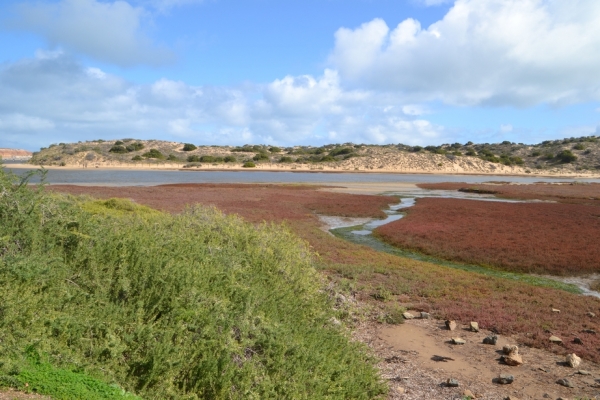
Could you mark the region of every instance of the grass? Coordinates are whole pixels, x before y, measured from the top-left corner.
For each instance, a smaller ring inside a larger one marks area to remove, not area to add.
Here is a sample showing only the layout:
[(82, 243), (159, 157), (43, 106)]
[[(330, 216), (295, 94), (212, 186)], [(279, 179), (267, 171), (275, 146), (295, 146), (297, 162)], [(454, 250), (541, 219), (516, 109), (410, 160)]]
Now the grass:
[(418, 200), (415, 206), (408, 209), (404, 218), (376, 229), (374, 234), (394, 246), (413, 250), (438, 257), (465, 263), (489, 265), (499, 269), (515, 272), (561, 275), (574, 275), (600, 272), (597, 262), (600, 258), (600, 249), (595, 244), (600, 234), (599, 208), (580, 204), (546, 203), (511, 203), (439, 198), (424, 198)]
[[(186, 204), (198, 203), (215, 206), (227, 213), (238, 214), (246, 220), (260, 225), (262, 221), (284, 222), (294, 233), (308, 242), (312, 250), (319, 254), (316, 265), (324, 276), (338, 287), (370, 307), (374, 321), (384, 321), (394, 306), (413, 310), (430, 312), (435, 318), (456, 320), (467, 324), (471, 321), (478, 321), (481, 328), (505, 335), (512, 335), (519, 344), (544, 348), (559, 354), (575, 353), (587, 360), (600, 361), (600, 336), (582, 332), (586, 329), (600, 330), (600, 322), (586, 315), (588, 311), (600, 314), (600, 300), (548, 287), (534, 286), (525, 282), (461, 270), (379, 251), (335, 237), (319, 229), (321, 224), (315, 214), (326, 211), (328, 215), (380, 217), (390, 201), (390, 197), (342, 194), (317, 191), (315, 187), (283, 185), (214, 185), (201, 185), (161, 186), (148, 188), (117, 188), (52, 186), (52, 189), (79, 194), (87, 193), (95, 197), (107, 199), (116, 196), (131, 198), (138, 203), (176, 213), (182, 212)], [(549, 344), (548, 337), (554, 333), (565, 341), (561, 347)], [(582, 338), (584, 345), (574, 344), (571, 339), (575, 334)], [(375, 299), (382, 293), (387, 301)], [(552, 308), (560, 309), (562, 313), (552, 313)]]
[[(64, 196), (19, 184), (14, 176), (0, 172), (0, 335), (0, 381), (22, 389), (23, 382), (43, 393), (55, 394), (66, 381), (73, 387), (88, 388), (102, 398), (102, 388), (115, 387), (124, 396), (128, 392), (147, 399), (250, 398), (374, 398), (386, 392), (365, 346), (350, 340), (345, 328), (331, 322), (333, 317), (343, 318), (343, 313), (337, 312), (315, 267), (315, 257), (306, 244), (285, 228), (271, 224), (249, 225), (236, 216), (226, 216), (213, 208), (191, 207), (176, 215), (157, 212), (124, 200), (91, 200)], [(66, 393), (57, 398), (94, 398)], [(32, 365), (30, 348), (40, 357)], [(105, 383), (96, 388), (94, 382)]]

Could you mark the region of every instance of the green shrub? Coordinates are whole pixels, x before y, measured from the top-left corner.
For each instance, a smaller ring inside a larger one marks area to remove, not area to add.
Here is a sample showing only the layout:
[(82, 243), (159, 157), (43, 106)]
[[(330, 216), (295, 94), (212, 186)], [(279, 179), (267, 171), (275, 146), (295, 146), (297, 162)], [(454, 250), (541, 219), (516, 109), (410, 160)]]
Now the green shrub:
[(256, 167), (255, 163), (250, 161), (248, 161), (243, 164), (243, 168), (252, 168)]
[[(49, 394), (45, 381), (82, 381), (81, 390), (90, 390), (89, 394), (61, 398), (92, 398), (106, 388), (106, 384), (96, 387), (95, 381), (116, 385), (145, 399), (235, 399), (288, 398), (371, 399), (386, 392), (365, 346), (350, 340), (344, 328), (330, 322), (336, 313), (319, 276), (308, 246), (284, 228), (271, 225), (252, 225), (212, 209), (194, 207), (178, 215), (148, 212), (134, 203), (123, 200), (92, 201), (53, 194), (31, 187), (1, 170), (0, 175), (0, 297), (2, 301), (0, 371), (0, 382), (18, 387), (25, 375), (29, 385)], [(31, 369), (31, 347), (38, 354), (36, 371)]]
[(142, 143), (138, 142), (137, 142), (126, 146), (126, 150), (129, 152), (133, 152), (141, 150), (145, 147), (144, 146)]
[(268, 154), (264, 153), (260, 152), (262, 153), (257, 153), (253, 158), (254, 161), (266, 161), (270, 160), (270, 158)]
[(423, 147), (421, 146), (414, 146), (409, 149), (410, 152), (419, 152), (423, 150)]
[(320, 162), (333, 162), (337, 160), (332, 156), (330, 155), (326, 155), (319, 159)]
[(562, 163), (569, 163), (573, 162), (577, 160), (577, 156), (576, 156), (569, 150), (563, 150), (556, 155), (556, 158)]
[(237, 162), (237, 160), (235, 156), (231, 155), (224, 157), (224, 162), (226, 163), (233, 162)]
[(329, 156), (336, 157), (334, 156), (343, 155), (349, 154), (354, 152), (354, 149), (349, 147), (344, 147), (340, 148), (337, 148), (329, 152)]
[(132, 160), (133, 161), (141, 161), (144, 159), (139, 155), (137, 155), (133, 157)]
[(196, 155), (191, 155), (187, 157), (187, 162), (193, 163), (196, 162), (200, 162), (200, 156)]
[(537, 150), (534, 150), (530, 155), (530, 157), (539, 157), (541, 155), (541, 151)]
[(269, 148), (269, 151), (272, 153), (280, 153), (282, 151), (281, 148), (274, 146), (273, 146)]
[(124, 142), (120, 140), (118, 140), (113, 144), (116, 146), (125, 144), (124, 143)]
[(190, 151), (196, 150), (197, 148), (198, 147), (193, 144), (187, 143), (185, 143), (183, 147), (183, 151), (187, 152)]
[(585, 146), (581, 143), (579, 143), (573, 146), (574, 151), (575, 150), (585, 150)]
[(128, 153), (125, 147), (121, 145), (115, 145), (110, 148), (109, 152), (120, 154)]
[(286, 156), (284, 156), (280, 158), (279, 162), (282, 163), (293, 163), (293, 161), (292, 157)]
[(170, 154), (167, 158), (168, 161), (180, 161), (180, 160), (176, 155), (172, 154)]
[(142, 157), (156, 159), (165, 159), (165, 157), (161, 152), (156, 149), (150, 149), (148, 152), (143, 154)]

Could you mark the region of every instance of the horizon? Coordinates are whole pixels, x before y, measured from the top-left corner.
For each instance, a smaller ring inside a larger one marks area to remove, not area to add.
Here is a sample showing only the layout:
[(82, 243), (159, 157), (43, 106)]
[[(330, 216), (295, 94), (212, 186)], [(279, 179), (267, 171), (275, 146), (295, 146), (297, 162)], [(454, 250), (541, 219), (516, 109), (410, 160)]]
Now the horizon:
[(240, 145), (259, 142), (279, 146), (343, 143), (430, 145), (459, 142), (496, 143), (507, 141), (532, 145), (547, 140), (600, 135), (600, 42), (600, 3), (589, 0), (565, 2), (538, 0), (345, 0), (318, 1), (230, 0), (7, 0), (0, 5), (0, 111), (0, 147), (36, 151), (53, 143), (134, 137), (208, 145)]

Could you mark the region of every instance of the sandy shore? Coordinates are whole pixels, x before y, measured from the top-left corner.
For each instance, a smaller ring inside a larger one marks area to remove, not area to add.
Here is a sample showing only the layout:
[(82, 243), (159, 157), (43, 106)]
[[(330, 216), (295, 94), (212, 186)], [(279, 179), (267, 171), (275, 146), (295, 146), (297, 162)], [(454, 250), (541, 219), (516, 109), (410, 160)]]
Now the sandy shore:
[[(49, 170), (103, 170), (126, 171), (132, 170), (143, 171), (154, 171), (158, 170), (165, 171), (208, 172), (234, 172), (238, 171), (251, 172), (290, 172), (313, 173), (342, 173), (365, 174), (396, 174), (401, 175), (412, 174), (435, 175), (469, 175), (492, 176), (532, 176), (558, 178), (600, 178), (600, 174), (584, 173), (551, 173), (535, 170), (527, 173), (520, 168), (500, 168), (488, 171), (449, 170), (429, 168), (380, 168), (376, 169), (362, 168), (356, 168), (352, 169), (340, 167), (303, 165), (292, 166), (288, 165), (271, 163), (267, 164), (259, 164), (254, 168), (243, 168), (240, 164), (212, 166), (208, 165), (197, 168), (183, 168), (183, 164), (168, 163), (160, 164), (151, 164), (145, 163), (135, 164), (113, 163), (105, 163), (92, 166), (84, 167), (78, 165), (56, 166), (42, 166)], [(40, 166), (24, 163), (5, 164), (5, 167), (23, 169), (32, 168), (30, 169), (42, 168)]]

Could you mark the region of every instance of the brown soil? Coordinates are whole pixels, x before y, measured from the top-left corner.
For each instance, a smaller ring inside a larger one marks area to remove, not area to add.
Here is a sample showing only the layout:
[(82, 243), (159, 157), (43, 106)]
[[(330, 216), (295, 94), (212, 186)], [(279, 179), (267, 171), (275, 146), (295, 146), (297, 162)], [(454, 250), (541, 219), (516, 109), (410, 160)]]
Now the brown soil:
[[(519, 353), (523, 358), (524, 364), (517, 367), (508, 366), (501, 361), (502, 345), (518, 343), (512, 338), (499, 336), (497, 345), (484, 345), (481, 340), (491, 332), (469, 332), (466, 326), (460, 326), (454, 331), (448, 331), (442, 322), (433, 320), (410, 320), (401, 325), (364, 326), (359, 329), (362, 340), (368, 342), (382, 360), (381, 367), (391, 386), (390, 399), (460, 399), (467, 388), (480, 399), (503, 399), (509, 395), (522, 399), (591, 398), (598, 395), (600, 385), (596, 379), (600, 378), (600, 368), (595, 364), (583, 361), (579, 367), (574, 369), (565, 364), (565, 358), (535, 348), (519, 347)], [(511, 385), (501, 385), (493, 381), (501, 374), (512, 374), (515, 379)], [(467, 341), (465, 345), (452, 345), (449, 338), (458, 336)], [(575, 387), (567, 388), (557, 384), (558, 379), (568, 378)], [(457, 379), (461, 385), (457, 388), (450, 388), (445, 384), (448, 378)], [(588, 371), (590, 375), (580, 375), (579, 370)]]
[(0, 392), (0, 400), (50, 400), (50, 397), (33, 394), (29, 394), (13, 390), (14, 389), (2, 389)]

